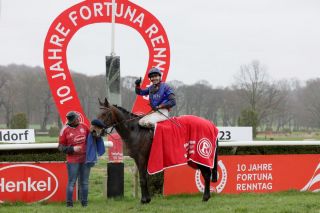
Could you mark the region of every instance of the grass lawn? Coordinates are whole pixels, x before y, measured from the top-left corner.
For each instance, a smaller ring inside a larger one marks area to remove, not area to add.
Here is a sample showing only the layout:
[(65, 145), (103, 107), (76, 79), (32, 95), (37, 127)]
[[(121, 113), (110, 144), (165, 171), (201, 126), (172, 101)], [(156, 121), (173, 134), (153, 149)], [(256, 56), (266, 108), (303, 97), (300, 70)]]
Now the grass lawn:
[(313, 140), (320, 140), (320, 136), (319, 132), (313, 132), (309, 133), (305, 132), (293, 132), (291, 133), (282, 133), (264, 134), (258, 134), (256, 139), (257, 141), (266, 140), (287, 141), (294, 141)]
[(35, 137), (36, 143), (58, 143), (58, 137), (42, 136), (37, 136)]
[(56, 213), (73, 212), (105, 212), (109, 213), (116, 212), (174, 212), (188, 212), (192, 213), (209, 212), (223, 212), (227, 213), (234, 212), (279, 212), (288, 213), (292, 212), (301, 213), (309, 212), (320, 213), (320, 193), (304, 193), (292, 191), (268, 194), (251, 194), (229, 195), (222, 194), (214, 195), (207, 203), (201, 202), (202, 194), (191, 195), (167, 196), (169, 197), (157, 196), (153, 197), (151, 203), (147, 205), (140, 204), (140, 198), (133, 197), (133, 160), (125, 160), (125, 193), (123, 198), (119, 199), (107, 199), (103, 196), (104, 182), (106, 171), (106, 162), (103, 158), (92, 170), (90, 181), (89, 204), (88, 208), (82, 208), (78, 201), (72, 209), (66, 208), (64, 203), (36, 203), (32, 204), (14, 203), (10, 203), (0, 204), (0, 212), (9, 213), (9, 212), (18, 213), (25, 213), (32, 212), (47, 213), (52, 212)]

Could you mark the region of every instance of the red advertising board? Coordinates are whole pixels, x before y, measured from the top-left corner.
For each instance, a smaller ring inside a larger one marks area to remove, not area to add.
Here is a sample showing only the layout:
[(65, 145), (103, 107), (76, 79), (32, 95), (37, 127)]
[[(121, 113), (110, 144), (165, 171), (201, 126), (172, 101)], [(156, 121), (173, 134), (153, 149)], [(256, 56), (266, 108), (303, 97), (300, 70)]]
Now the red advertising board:
[[(223, 156), (219, 157), (218, 166), (218, 171), (219, 179), (217, 183), (211, 183), (210, 191), (217, 193), (237, 193), (252, 192), (263, 193), (281, 191), (293, 189), (301, 191), (320, 191), (320, 154), (306, 154), (304, 155), (259, 155)], [(164, 175), (164, 195), (180, 194), (187, 193), (196, 193), (203, 192), (204, 186), (204, 182), (199, 170), (195, 170), (185, 165), (166, 169)]]
[(116, 133), (115, 133), (108, 136), (108, 140), (113, 142), (113, 146), (108, 149), (108, 158), (109, 156), (108, 162), (113, 163), (119, 163), (123, 162), (123, 143), (120, 136)]
[[(30, 203), (34, 202), (47, 201), (53, 202), (54, 201), (65, 201), (66, 197), (66, 189), (68, 178), (66, 166), (65, 162), (50, 162), (28, 163), (24, 162), (20, 163), (15, 162), (13, 163), (0, 163), (0, 202), (11, 201), (18, 201)], [(77, 186), (74, 191), (74, 200), (76, 197)]]

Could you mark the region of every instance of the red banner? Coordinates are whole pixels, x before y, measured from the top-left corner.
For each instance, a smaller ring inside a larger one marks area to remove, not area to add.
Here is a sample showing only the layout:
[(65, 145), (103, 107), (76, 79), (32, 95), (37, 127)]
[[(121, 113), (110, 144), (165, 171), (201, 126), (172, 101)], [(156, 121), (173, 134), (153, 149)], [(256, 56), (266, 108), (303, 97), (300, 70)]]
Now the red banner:
[[(219, 178), (217, 183), (211, 183), (210, 191), (217, 193), (237, 193), (252, 192), (263, 193), (290, 190), (293, 189), (301, 191), (311, 191), (315, 192), (320, 191), (320, 154), (306, 154), (304, 155), (260, 155), (228, 156), (223, 156), (219, 157), (218, 166), (218, 176)], [(204, 187), (204, 183), (200, 170), (194, 170), (186, 165), (165, 169), (164, 178), (164, 195), (180, 194), (187, 193), (196, 193), (203, 192)]]
[[(48, 31), (44, 44), (43, 56), (44, 60), (44, 65), (49, 85), (58, 111), (63, 122), (66, 121), (66, 113), (72, 110), (78, 112), (82, 121), (89, 126), (89, 121), (85, 115), (82, 108), (73, 83), (69, 70), (67, 62), (66, 52), (69, 42), (79, 29), (88, 25), (96, 23), (111, 23), (112, 9), (112, 4), (111, 0), (91, 0), (81, 2), (69, 8), (60, 14), (53, 22)], [(142, 85), (142, 89), (151, 83), (147, 77), (147, 71), (154, 66), (159, 68), (163, 74), (162, 80), (165, 81), (168, 73), (170, 62), (170, 53), (169, 42), (165, 30), (159, 21), (151, 13), (130, 1), (124, 0), (116, 0), (116, 12), (115, 23), (122, 24), (131, 27), (138, 31), (145, 41), (149, 51), (149, 59)], [(149, 107), (147, 103), (149, 97), (143, 97), (139, 96), (134, 104), (133, 111), (137, 113), (145, 113), (149, 111)]]
[[(11, 201), (18, 201), (32, 203), (32, 202), (49, 201), (65, 201), (66, 197), (66, 188), (68, 180), (68, 177), (66, 165), (64, 162), (55, 162), (53, 163), (0, 163), (0, 202)], [(74, 200), (76, 197), (77, 185), (74, 191)]]

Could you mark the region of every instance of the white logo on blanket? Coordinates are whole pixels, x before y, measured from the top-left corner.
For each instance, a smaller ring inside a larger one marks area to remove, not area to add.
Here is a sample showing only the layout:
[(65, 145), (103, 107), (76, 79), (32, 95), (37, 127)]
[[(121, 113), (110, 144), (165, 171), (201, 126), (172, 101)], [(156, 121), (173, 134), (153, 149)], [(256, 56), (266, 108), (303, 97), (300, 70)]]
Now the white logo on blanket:
[(197, 151), (201, 157), (205, 158), (209, 158), (211, 156), (212, 150), (212, 144), (210, 140), (206, 138), (203, 138), (198, 142), (197, 147)]

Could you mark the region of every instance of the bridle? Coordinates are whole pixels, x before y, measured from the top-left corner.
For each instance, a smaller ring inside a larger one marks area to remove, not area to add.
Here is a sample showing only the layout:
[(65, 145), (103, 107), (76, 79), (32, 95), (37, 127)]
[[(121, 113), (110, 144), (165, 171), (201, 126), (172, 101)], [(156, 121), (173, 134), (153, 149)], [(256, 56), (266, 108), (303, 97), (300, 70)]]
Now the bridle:
[[(111, 136), (112, 138), (111, 134), (115, 127), (121, 124), (124, 124), (130, 121), (134, 120), (139, 119), (145, 116), (146, 115), (140, 115), (142, 116), (132, 117), (134, 118), (125, 119), (119, 122), (115, 122), (112, 124), (108, 126), (107, 126), (103, 129), (104, 133), (105, 133)], [(109, 112), (109, 115), (107, 115), (107, 119), (106, 122), (109, 123), (109, 122), (112, 123), (112, 115), (113, 117), (112, 109), (111, 109), (108, 107), (102, 107), (104, 106), (100, 107), (100, 109), (107, 111), (108, 114)], [(147, 115), (154, 111), (152, 110), (150, 111), (146, 114)], [(108, 129), (110, 129), (109, 133), (108, 130)], [(110, 120), (111, 118), (111, 122)]]

